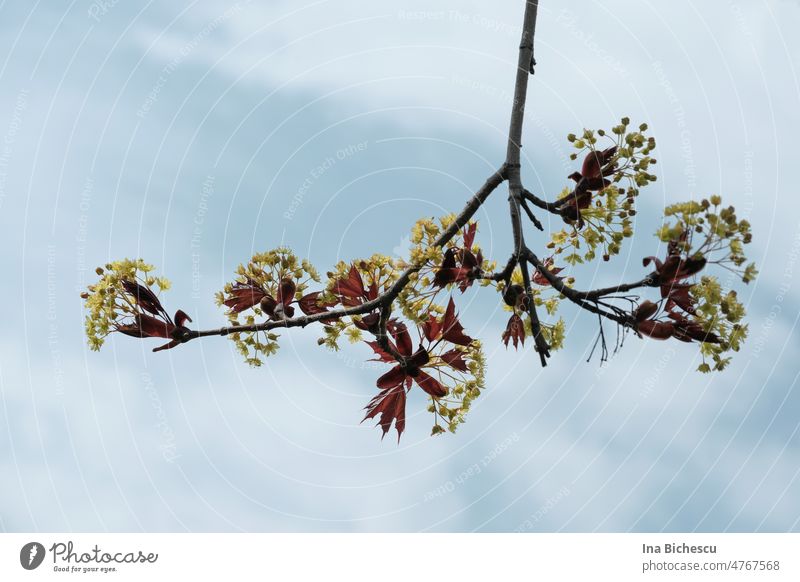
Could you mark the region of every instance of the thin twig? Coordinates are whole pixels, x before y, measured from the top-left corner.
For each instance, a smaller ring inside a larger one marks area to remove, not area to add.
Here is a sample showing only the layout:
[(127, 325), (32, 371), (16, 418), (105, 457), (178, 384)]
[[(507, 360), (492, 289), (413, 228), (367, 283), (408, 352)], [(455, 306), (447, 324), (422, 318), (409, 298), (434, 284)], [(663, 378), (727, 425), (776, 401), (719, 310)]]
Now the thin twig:
[(523, 189), (523, 197), (535, 206), (539, 208), (560, 216), (564, 216), (559, 202), (548, 202), (541, 199), (526, 189)]
[(529, 219), (536, 228), (541, 231), (544, 231), (543, 225), (541, 223), (529, 207), (524, 197), (520, 201), (520, 205), (527, 215)]
[(596, 298), (586, 297), (586, 292), (577, 291), (568, 286), (561, 278), (551, 272), (538, 258), (531, 250), (526, 248), (525, 253), (526, 259), (545, 277), (552, 287), (558, 291), (568, 299), (582, 308), (586, 310), (614, 321), (625, 327), (634, 327), (635, 321), (631, 315), (625, 312), (613, 313), (604, 310), (599, 307)]

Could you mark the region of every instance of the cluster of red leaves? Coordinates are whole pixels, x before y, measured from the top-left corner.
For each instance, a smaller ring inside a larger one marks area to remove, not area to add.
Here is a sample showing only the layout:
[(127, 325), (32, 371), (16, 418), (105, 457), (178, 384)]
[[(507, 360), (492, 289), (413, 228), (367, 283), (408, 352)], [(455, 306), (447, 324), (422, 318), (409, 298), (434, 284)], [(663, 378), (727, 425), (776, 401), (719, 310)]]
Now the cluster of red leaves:
[(462, 293), (471, 286), (475, 279), (481, 276), (482, 272), (481, 268), (483, 257), (480, 250), (474, 252), (472, 248), (477, 228), (477, 223), (471, 223), (464, 229), (463, 238), (463, 246), (450, 248), (445, 251), (441, 266), (437, 268), (433, 282), (433, 288), (443, 288), (449, 284), (457, 283)]
[(132, 337), (141, 338), (156, 338), (171, 339), (169, 343), (153, 349), (154, 352), (173, 348), (183, 341), (182, 339), (189, 330), (185, 325), (186, 322), (191, 322), (191, 318), (181, 310), (177, 310), (173, 320), (166, 312), (155, 293), (149, 288), (134, 281), (124, 280), (122, 284), (126, 293), (132, 297), (138, 310), (132, 324), (120, 324), (116, 326), (116, 331)]
[[(550, 282), (540, 270), (537, 268), (531, 278), (532, 283), (542, 286), (550, 286)], [(553, 267), (554, 262), (551, 256), (543, 261), (543, 265), (552, 275), (558, 275), (563, 269), (563, 267)]]
[(509, 341), (513, 340), (513, 345), (516, 350), (521, 343), (524, 347), (525, 334), (526, 334), (523, 320), (515, 311), (510, 318), (507, 324), (506, 330), (502, 334), (502, 340), (505, 346), (508, 346)]
[[(445, 342), (466, 347), (474, 340), (465, 334), (456, 314), (454, 302), (451, 297), (443, 318), (432, 315), (418, 329), (420, 340), (415, 351), (407, 325), (393, 318), (387, 324), (387, 330), (393, 339), (388, 339), (389, 351), (384, 350), (377, 341), (367, 342), (378, 357), (372, 360), (394, 365), (390, 370), (378, 378), (376, 384), (380, 391), (367, 405), (364, 420), (377, 417), (385, 437), (393, 422), (399, 439), (405, 427), (405, 415), (406, 395), (414, 382), (430, 396), (438, 399), (447, 395), (449, 389), (425, 370), (437, 367), (442, 362), (460, 372), (467, 372), (468, 368), (461, 351), (454, 347), (447, 350), (438, 346)], [(400, 360), (389, 352), (399, 353)], [(439, 354), (435, 357), (431, 357), (435, 350)]]
[(584, 159), (581, 171), (572, 173), (568, 177), (577, 183), (572, 193), (561, 201), (558, 209), (565, 221), (577, 221), (579, 228), (583, 226), (583, 222), (580, 211), (590, 206), (592, 199), (592, 193), (603, 189), (612, 183), (606, 177), (613, 174), (617, 168), (615, 158), (617, 151), (617, 147), (613, 146), (601, 151), (590, 151)]
[[(507, 322), (507, 326), (501, 337), (506, 348), (511, 340), (516, 350), (520, 344), (524, 346), (526, 332), (523, 319), (517, 312), (526, 310), (528, 303), (528, 298), (522, 285), (516, 284), (511, 284), (506, 287), (503, 293), (504, 302), (513, 309), (513, 313)], [(532, 283), (542, 286), (550, 286), (550, 282), (538, 268), (533, 274), (531, 278)], [(553, 267), (554, 262), (552, 257), (545, 260), (543, 265), (552, 275), (557, 275), (564, 269), (559, 267)]]
[[(360, 272), (354, 263), (347, 275), (334, 281), (331, 291), (337, 298), (338, 302), (345, 307), (355, 307), (374, 300), (379, 296), (380, 292), (377, 280), (366, 286)], [(365, 331), (376, 332), (380, 317), (379, 311), (376, 310), (353, 322), (358, 328)]]
[(663, 340), (673, 337), (685, 342), (697, 342), (720, 343), (719, 338), (713, 333), (707, 332), (696, 322), (688, 317), (696, 313), (694, 301), (691, 295), (692, 284), (684, 281), (700, 272), (706, 266), (706, 259), (702, 257), (683, 257), (679, 249), (680, 245), (686, 240), (688, 233), (684, 232), (678, 240), (670, 242), (667, 256), (664, 261), (652, 256), (643, 259), (643, 265), (647, 266), (652, 263), (655, 267), (656, 283), (659, 287), (664, 306), (664, 312), (671, 321), (661, 321), (655, 318), (658, 311), (658, 305), (650, 301), (644, 301), (634, 312), (639, 333), (655, 339)]
[(321, 305), (318, 301), (320, 292), (314, 292), (307, 294), (298, 300), (295, 298), (296, 286), (295, 282), (287, 278), (281, 280), (274, 297), (270, 294), (259, 284), (248, 277), (247, 282), (236, 282), (223, 304), (228, 307), (235, 313), (239, 313), (258, 305), (270, 319), (277, 320), (294, 317), (295, 309), (293, 304), (297, 304), (306, 315), (312, 315), (318, 313), (325, 312), (330, 305)]

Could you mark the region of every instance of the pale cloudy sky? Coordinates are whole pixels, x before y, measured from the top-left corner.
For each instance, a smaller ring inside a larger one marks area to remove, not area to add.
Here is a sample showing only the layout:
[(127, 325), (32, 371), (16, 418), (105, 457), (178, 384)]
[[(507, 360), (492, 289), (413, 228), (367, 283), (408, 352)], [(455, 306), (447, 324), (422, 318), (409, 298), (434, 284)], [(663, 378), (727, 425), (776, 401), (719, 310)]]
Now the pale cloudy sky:
[[(640, 257), (659, 251), (651, 234), (665, 203), (718, 192), (751, 218), (755, 235), (750, 251), (763, 275), (741, 293), (750, 312), (751, 340), (724, 374), (698, 376), (696, 347), (630, 340), (605, 367), (585, 362), (597, 325), (567, 305), (568, 344), (543, 371), (530, 351), (506, 352), (498, 340), (506, 319), (490, 293), (466, 295), (459, 302), (469, 332), (484, 339), (490, 364), (488, 387), (457, 434), (432, 439), (422, 399), (410, 399), (408, 428), (399, 446), (360, 419), (377, 377), (361, 345), (333, 355), (316, 347), (314, 330), (285, 333), (280, 353), (260, 370), (247, 369), (223, 338), (152, 355), (149, 343), (116, 337), (98, 354), (84, 347), (79, 289), (92, 279), (94, 266), (120, 256), (144, 256), (175, 282), (164, 303), (188, 311), (201, 328), (223, 323), (211, 296), (254, 251), (289, 243), (324, 271), (334, 261), (374, 252), (401, 253), (414, 219), (454, 211), (502, 160), (523, 2), (369, 2), (365, 0), (162, 4), (70, 2), (0, 3), (0, 225), (4, 234), (2, 305), (5, 324), (0, 329), (0, 527), (4, 530), (223, 531), (459, 531), (796, 530), (800, 528), (800, 393), (798, 389), (797, 281), (800, 223), (795, 203), (800, 41), (794, 33), (800, 21), (798, 2), (542, 2), (525, 137), (525, 183), (548, 197), (561, 190), (570, 171), (564, 135), (584, 127), (608, 127), (624, 115), (649, 123), (658, 140), (659, 180), (642, 196), (637, 238), (606, 268), (575, 271), (583, 287), (640, 276)], [(510, 248), (504, 193), (500, 190), (481, 213), (481, 243), (500, 260)], [(337, 161), (320, 175), (311, 172), (329, 157)]]

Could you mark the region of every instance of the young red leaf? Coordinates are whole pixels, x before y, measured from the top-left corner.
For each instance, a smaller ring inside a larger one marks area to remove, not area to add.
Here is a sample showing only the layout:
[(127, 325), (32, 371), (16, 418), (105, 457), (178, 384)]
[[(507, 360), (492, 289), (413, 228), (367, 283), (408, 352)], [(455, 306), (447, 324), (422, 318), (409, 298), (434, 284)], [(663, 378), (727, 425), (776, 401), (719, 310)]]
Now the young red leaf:
[(604, 175), (608, 175), (609, 172), (603, 171), (605, 166), (612, 160), (617, 151), (617, 147), (613, 146), (601, 151), (590, 151), (585, 158), (582, 167), (581, 173), (583, 177), (589, 180), (602, 178), (600, 177)]
[(135, 318), (136, 324), (140, 330), (143, 337), (150, 337), (171, 338), (171, 332), (175, 329), (175, 325), (170, 322), (166, 322), (151, 316), (144, 314), (137, 314)]
[(646, 300), (640, 304), (634, 312), (634, 318), (638, 321), (636, 322), (641, 322), (650, 318), (658, 311), (658, 305), (652, 301)]
[(468, 368), (466, 362), (463, 358), (463, 353), (460, 351), (455, 349), (444, 353), (440, 356), (443, 361), (453, 368), (462, 372), (467, 372)]
[[(352, 265), (347, 277), (337, 280), (334, 286), (336, 294), (352, 300), (364, 298), (365, 292), (362, 279), (356, 266)], [(352, 302), (348, 303), (358, 305), (361, 301), (356, 301), (355, 303)]]
[(640, 333), (653, 339), (661, 340), (665, 340), (673, 336), (675, 328), (672, 323), (653, 321), (655, 320), (644, 320), (646, 321), (639, 322), (637, 328)]
[(290, 279), (286, 278), (281, 280), (277, 294), (276, 301), (287, 306), (294, 301), (296, 287), (295, 283)]
[(442, 328), (438, 318), (431, 314), (429, 317), (428, 321), (422, 324), (422, 330), (425, 337), (429, 342), (435, 341), (439, 337)]
[(524, 346), (524, 342), (526, 333), (523, 321), (521, 317), (515, 313), (509, 319), (506, 330), (502, 333), (502, 340), (507, 348), (509, 341), (513, 341), (514, 348), (517, 349), (519, 342)]
[(185, 327), (184, 323), (189, 322), (193, 321), (186, 313), (181, 310), (177, 310), (175, 314), (174, 321), (175, 319), (175, 325), (180, 328)]
[(401, 383), (375, 396), (365, 408), (367, 412), (362, 422), (367, 419), (374, 418), (379, 415), (378, 423), (382, 429), (382, 439), (387, 434), (390, 429), (393, 421), (398, 435), (398, 442), (405, 427), (405, 419), (406, 391), (405, 386)]
[(271, 318), (275, 317), (275, 310), (277, 306), (277, 301), (270, 295), (264, 295), (260, 302), (260, 306), (263, 312)]
[(428, 394), (436, 398), (440, 398), (446, 396), (447, 390), (442, 384), (431, 376), (421, 370), (416, 377), (414, 377), (415, 382)]
[(368, 341), (364, 343), (366, 343), (372, 348), (374, 352), (378, 357), (371, 360), (372, 361), (379, 361), (385, 363), (395, 363), (396, 359), (392, 355), (381, 348), (377, 341)]
[(457, 268), (454, 249), (448, 249), (444, 254), (442, 263), (434, 276), (433, 286), (439, 287), (443, 287), (450, 283), (453, 283), (456, 279), (458, 269)]
[(382, 389), (388, 389), (403, 383), (406, 378), (406, 373), (398, 364), (377, 379), (376, 385)]
[(389, 331), (394, 338), (396, 342), (398, 352), (404, 356), (412, 356), (413, 346), (412, 341), (406, 325), (404, 323), (395, 321), (390, 321), (387, 327)]
[(320, 302), (319, 299), (321, 292), (313, 292), (303, 296), (298, 302), (300, 309), (307, 315), (312, 315), (320, 313), (327, 312), (329, 307), (332, 307), (336, 303), (324, 302)]
[(473, 222), (467, 226), (467, 227), (464, 231), (463, 240), (464, 238), (464, 249), (471, 249), (473, 244), (477, 228), (477, 223)]
[(661, 285), (661, 292), (662, 298), (667, 298), (665, 310), (670, 311), (676, 306), (691, 314), (695, 313), (694, 301), (690, 295), (690, 291), (693, 285), (687, 284), (680, 284), (674, 283), (670, 285)]
[(256, 305), (266, 296), (265, 292), (258, 286), (254, 284), (237, 282), (234, 285), (227, 299), (222, 303), (226, 306), (230, 308), (233, 313), (240, 313)]
[(136, 282), (123, 279), (122, 284), (126, 292), (134, 297), (138, 306), (144, 310), (154, 315), (160, 315), (165, 313), (163, 308), (157, 296), (148, 288)]
[(451, 297), (443, 319), (443, 324), (444, 332), (442, 337), (447, 341), (463, 346), (467, 346), (471, 344), (474, 339), (464, 334), (464, 330), (455, 313), (455, 306), (452, 297)]

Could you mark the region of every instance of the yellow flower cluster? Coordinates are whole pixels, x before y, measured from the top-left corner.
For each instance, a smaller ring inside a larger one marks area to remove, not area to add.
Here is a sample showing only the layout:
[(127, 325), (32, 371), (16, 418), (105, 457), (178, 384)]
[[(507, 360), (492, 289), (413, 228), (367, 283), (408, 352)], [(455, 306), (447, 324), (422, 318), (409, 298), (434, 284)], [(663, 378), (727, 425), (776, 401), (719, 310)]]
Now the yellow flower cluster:
[(85, 318), (85, 329), (89, 347), (96, 351), (102, 347), (108, 334), (116, 330), (118, 326), (130, 323), (137, 311), (136, 299), (128, 294), (123, 287), (123, 281), (134, 281), (151, 288), (157, 286), (159, 291), (170, 289), (170, 283), (166, 278), (150, 275), (155, 268), (140, 259), (122, 259), (97, 268), (96, 272), (100, 279), (88, 287), (87, 291), (81, 294), (88, 312)]

